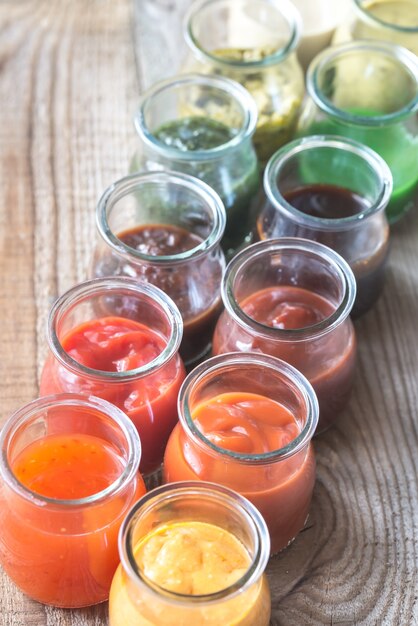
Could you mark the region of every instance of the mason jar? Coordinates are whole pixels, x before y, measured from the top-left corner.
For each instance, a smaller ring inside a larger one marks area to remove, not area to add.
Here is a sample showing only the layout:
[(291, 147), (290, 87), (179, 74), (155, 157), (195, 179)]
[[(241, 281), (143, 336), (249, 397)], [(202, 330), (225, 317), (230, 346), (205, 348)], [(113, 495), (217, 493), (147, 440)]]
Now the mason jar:
[(309, 68), (307, 79), (308, 96), (299, 121), (298, 132), (299, 136), (325, 134), (330, 134), (348, 137), (366, 145), (377, 152), (389, 165), (393, 178), (393, 192), (386, 211), (390, 223), (396, 221), (415, 205), (418, 183), (418, 58), (407, 50), (389, 43), (369, 41), (358, 41), (330, 48), (317, 56)]
[(373, 306), (382, 291), (386, 264), (389, 250), (389, 228), (385, 212), (392, 190), (392, 176), (386, 162), (375, 152), (366, 146), (347, 138), (327, 135), (306, 137), (290, 143), (276, 153), (268, 163), (264, 178), (264, 187), (267, 200), (257, 220), (257, 235), (260, 240), (288, 236), (299, 237), (318, 241), (334, 249), (349, 263), (357, 282), (357, 294), (352, 314), (356, 316), (363, 314)]
[(323, 431), (330, 426), (347, 405), (352, 391), (356, 351), (356, 340), (354, 328), (349, 316), (355, 300), (356, 284), (352, 270), (341, 256), (329, 248), (317, 242), (289, 237), (258, 242), (240, 253), (228, 264), (222, 284), (222, 296), (225, 308), (216, 326), (213, 341), (213, 354), (220, 354), (236, 351), (268, 354), (282, 359), (300, 371), (312, 384), (319, 401), (319, 420), (317, 432)]
[(145, 474), (150, 474), (160, 467), (168, 437), (177, 420), (177, 396), (185, 374), (184, 366), (178, 352), (182, 334), (182, 319), (177, 307), (168, 296), (155, 286), (122, 277), (109, 277), (85, 282), (75, 286), (58, 298), (49, 314), (47, 328), (48, 356), (41, 374), (40, 395), (64, 392), (73, 392), (104, 398), (123, 410), (133, 422), (140, 434), (143, 452), (140, 469)]
[(149, 172), (126, 177), (111, 185), (104, 193), (97, 206), (96, 221), (100, 239), (94, 254), (91, 271), (92, 277), (115, 276), (126, 276), (155, 285), (161, 289), (177, 304), (183, 319), (183, 336), (179, 352), (188, 367), (203, 357), (210, 349), (214, 327), (222, 308), (220, 285), (225, 265), (225, 259), (220, 244), (225, 226), (225, 211), (219, 196), (205, 183), (188, 175), (172, 172)]
[(173, 431), (168, 442), (164, 459), (164, 479), (168, 482), (198, 479), (222, 484), (244, 495), (256, 506), (266, 521), (270, 536), (272, 554), (276, 553), (287, 546), (303, 528), (307, 519), (315, 480), (315, 460), (311, 439), (316, 429), (318, 418), (318, 404), (314, 391), (305, 377), (287, 363), (266, 355), (246, 352), (221, 355), (210, 359), (193, 370), (185, 380), (179, 395), (179, 423)]
[(139, 140), (138, 148), (131, 165), (132, 172), (144, 171), (172, 170), (191, 175), (205, 182), (219, 194), (225, 207), (227, 219), (222, 245), (225, 252), (230, 254), (244, 243), (252, 227), (251, 218), (251, 208), (260, 187), (259, 165), (252, 143), (257, 116), (254, 100), (242, 86), (226, 78), (191, 74), (175, 77), (155, 84), (142, 97), (139, 108), (135, 116), (135, 124)]
[(0, 437), (1, 456), (0, 461), (0, 561), (7, 574), (23, 592), (36, 601), (65, 608), (76, 608), (103, 602), (108, 598), (111, 581), (118, 564), (117, 536), (122, 521), (131, 507), (146, 490), (138, 470), (141, 454), (141, 445), (137, 431), (122, 411), (104, 400), (72, 394), (61, 394), (38, 399), (17, 410), (4, 424)]
[(284, 0), (197, 0), (190, 6), (185, 18), (185, 39), (191, 51), (184, 69), (228, 77), (242, 84), (252, 95), (257, 105), (258, 117), (254, 143), (260, 162), (264, 165), (272, 154), (293, 137), (304, 92), (304, 76), (295, 52), (300, 37), (301, 23), (299, 14), (292, 3)]
[(257, 509), (246, 499), (230, 490), (215, 484), (189, 481), (160, 487), (139, 500), (125, 519), (118, 539), (121, 562), (113, 581), (109, 600), (110, 626), (234, 626), (268, 626), (270, 619), (270, 593), (264, 571), (268, 561), (270, 544), (266, 524)]
[(391, 42), (403, 46), (418, 55), (418, 0), (351, 0), (351, 10), (346, 19), (335, 32), (333, 40), (335, 44), (355, 40), (377, 40)]

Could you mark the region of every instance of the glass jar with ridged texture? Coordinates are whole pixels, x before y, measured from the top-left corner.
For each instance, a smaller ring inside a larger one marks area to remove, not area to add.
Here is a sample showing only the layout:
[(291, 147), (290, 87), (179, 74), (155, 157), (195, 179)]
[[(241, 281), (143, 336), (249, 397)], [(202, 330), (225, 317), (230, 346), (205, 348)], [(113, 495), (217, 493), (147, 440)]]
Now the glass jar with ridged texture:
[(1, 433), (0, 482), (0, 561), (6, 572), (21, 590), (36, 601), (65, 608), (76, 608), (103, 602), (108, 598), (111, 581), (118, 564), (117, 536), (122, 521), (131, 507), (146, 490), (138, 470), (141, 454), (141, 447), (138, 433), (124, 413), (104, 400), (72, 394), (59, 394), (38, 399), (19, 409), (4, 425)]
[(167, 485), (154, 490), (136, 504), (126, 518), (120, 532), (119, 545), (121, 564), (113, 580), (109, 604), (111, 626), (240, 626), (268, 626), (270, 619), (270, 597), (268, 584), (264, 572), (269, 556), (269, 537), (265, 523), (259, 512), (249, 501), (230, 490), (214, 484), (190, 481)]
[(213, 330), (222, 307), (220, 284), (226, 262), (220, 244), (226, 221), (225, 212), (221, 199), (209, 186), (197, 179), (187, 175), (168, 171), (137, 174), (119, 180), (105, 191), (97, 206), (96, 221), (100, 238), (94, 254), (91, 271), (92, 277), (107, 276), (129, 276), (155, 285), (161, 289), (177, 304), (183, 319), (183, 334), (180, 353), (187, 366), (201, 359), (210, 349)]
[(315, 459), (311, 440), (318, 422), (318, 402), (312, 387), (302, 374), (281, 360), (266, 355), (245, 352), (223, 354), (210, 359), (193, 370), (185, 380), (179, 395), (179, 423), (173, 431), (168, 442), (164, 459), (164, 479), (169, 482), (200, 479), (222, 484), (244, 495), (257, 507), (266, 521), (270, 536), (272, 553), (276, 553), (286, 547), (303, 528), (308, 515), (315, 478)]
[(230, 77), (243, 85), (255, 99), (258, 111), (257, 129), (254, 138), (254, 144), (261, 163), (265, 164), (273, 153), (292, 138), (304, 92), (303, 72), (295, 54), (295, 50), (299, 41), (301, 26), (300, 16), (293, 4), (284, 0), (198, 0), (191, 5), (185, 17), (185, 38), (191, 52), (184, 69)]
[(418, 55), (418, 0), (351, 0), (351, 13), (335, 33), (333, 39), (334, 44), (355, 40), (377, 40), (391, 42), (409, 49)]
[(275, 356), (294, 366), (310, 381), (318, 398), (320, 411), (317, 432), (321, 432), (330, 426), (347, 405), (352, 391), (356, 351), (356, 340), (354, 328), (349, 316), (356, 297), (356, 283), (352, 270), (341, 256), (329, 248), (317, 242), (288, 237), (257, 242), (240, 253), (228, 264), (222, 284), (222, 295), (225, 308), (216, 326), (213, 341), (213, 354), (222, 354), (238, 350), (243, 352), (252, 351)]
[(387, 162), (393, 176), (393, 191), (386, 212), (390, 223), (396, 221), (415, 205), (418, 187), (418, 58), (406, 49), (385, 42), (357, 41), (330, 48), (318, 55), (310, 65), (307, 77), (307, 87), (308, 95), (298, 125), (298, 136), (325, 134), (341, 135), (360, 142), (374, 150)]
[(47, 328), (47, 339), (50, 351), (41, 374), (40, 395), (64, 392), (74, 392), (101, 397), (121, 408), (134, 423), (140, 435), (143, 449), (141, 471), (147, 475), (158, 469), (162, 460), (167, 439), (177, 420), (177, 395), (186, 372), (178, 352), (182, 334), (182, 319), (177, 307), (170, 298), (155, 286), (122, 277), (109, 277), (84, 282), (74, 287), (58, 298), (50, 311)]
[(157, 83), (144, 93), (134, 120), (140, 144), (131, 164), (131, 172), (146, 171), (171, 170), (191, 175), (205, 182), (218, 193), (225, 207), (227, 219), (222, 245), (225, 253), (231, 253), (245, 242), (252, 227), (251, 218), (251, 209), (261, 185), (258, 161), (252, 142), (257, 116), (256, 105), (249, 93), (239, 84), (226, 78), (191, 74), (176, 77)]
[(257, 234), (259, 239), (269, 239), (286, 236), (294, 236), (318, 241), (334, 249), (350, 264), (357, 282), (357, 294), (352, 314), (357, 316), (363, 314), (373, 306), (382, 291), (386, 264), (389, 250), (389, 228), (385, 212), (392, 190), (392, 176), (387, 164), (378, 154), (362, 144), (342, 137), (326, 135), (306, 137), (290, 143), (275, 154), (269, 162), (265, 172), (264, 185), (267, 200), (257, 220)]

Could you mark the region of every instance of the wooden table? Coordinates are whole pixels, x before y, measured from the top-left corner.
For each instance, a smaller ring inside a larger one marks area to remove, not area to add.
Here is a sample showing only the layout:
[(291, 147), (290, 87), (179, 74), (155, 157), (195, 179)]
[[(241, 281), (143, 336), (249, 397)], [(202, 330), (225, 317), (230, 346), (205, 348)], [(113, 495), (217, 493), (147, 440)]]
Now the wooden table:
[[(1, 418), (36, 396), (39, 372), (45, 356), (45, 319), (53, 299), (73, 284), (85, 278), (95, 236), (94, 213), (96, 201), (106, 186), (126, 173), (135, 142), (132, 118), (141, 88), (176, 70), (181, 41), (180, 16), (187, 0), (139, 0), (134, 8), (128, 0), (1, 0), (0, 5), (0, 132), (1, 142), (0, 165), (0, 299), (2, 312)], [(289, 549), (272, 561), (268, 569), (273, 593), (273, 625), (341, 624), (410, 626), (418, 623), (417, 576), (418, 550), (417, 430), (418, 414), (418, 210), (393, 229), (391, 258), (386, 289), (377, 307), (358, 323), (359, 357), (355, 391), (351, 406), (332, 430), (315, 441), (318, 461), (318, 477), (309, 525)], [(79, 611), (59, 611), (31, 602), (2, 574), (0, 578), (0, 625), (5, 626), (101, 626), (107, 624), (107, 605)]]

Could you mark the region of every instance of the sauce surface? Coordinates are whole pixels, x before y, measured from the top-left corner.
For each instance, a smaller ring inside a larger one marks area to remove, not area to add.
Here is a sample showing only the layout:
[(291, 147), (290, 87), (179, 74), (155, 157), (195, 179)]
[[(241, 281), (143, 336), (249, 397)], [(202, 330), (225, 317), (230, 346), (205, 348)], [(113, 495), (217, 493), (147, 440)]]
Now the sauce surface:
[(286, 446), (299, 435), (300, 429), (292, 413), (282, 405), (267, 397), (251, 393), (239, 392), (232, 392), (218, 395), (194, 408), (192, 414), (195, 424), (210, 442), (219, 447), (227, 450), (243, 454), (260, 454), (277, 450)]
[(236, 135), (236, 131), (222, 122), (203, 116), (190, 116), (168, 122), (158, 127), (153, 133), (156, 138), (167, 146), (177, 149), (184, 152), (188, 151), (209, 150), (219, 147), (228, 142)]
[(362, 197), (348, 189), (334, 185), (322, 184), (313, 184), (294, 189), (284, 194), (284, 198), (294, 207), (301, 212), (318, 218), (329, 219), (339, 219), (353, 216), (363, 212), (369, 207), (369, 203)]
[(84, 498), (102, 491), (116, 481), (123, 471), (123, 465), (114, 448), (104, 441), (97, 437), (85, 434), (76, 435), (51, 435), (33, 442), (24, 448), (12, 463), (12, 470), (17, 479), (28, 488), (37, 493), (44, 496), (57, 499), (75, 499)]
[(302, 288), (289, 286), (277, 286), (261, 290), (244, 299), (240, 304), (243, 311), (251, 318), (260, 323), (276, 329), (287, 330), (303, 329), (318, 323), (328, 318), (336, 308), (324, 298), (315, 293)]
[(166, 590), (187, 595), (204, 595), (217, 592), (230, 586), (243, 576), (250, 565), (250, 559), (248, 553), (241, 542), (229, 532), (216, 525), (197, 521), (174, 523), (160, 527), (143, 538), (135, 549), (135, 559), (140, 569), (146, 577)]
[(203, 239), (200, 237), (183, 228), (169, 224), (150, 224), (141, 226), (119, 233), (117, 236), (124, 244), (141, 253), (152, 256), (166, 256), (179, 254), (190, 250), (202, 243)]
[(61, 344), (64, 350), (78, 363), (89, 368), (109, 372), (126, 372), (144, 366), (158, 357), (167, 344), (161, 336), (143, 324), (126, 318), (112, 317), (104, 317), (88, 321), (78, 326), (71, 331), (62, 339)]

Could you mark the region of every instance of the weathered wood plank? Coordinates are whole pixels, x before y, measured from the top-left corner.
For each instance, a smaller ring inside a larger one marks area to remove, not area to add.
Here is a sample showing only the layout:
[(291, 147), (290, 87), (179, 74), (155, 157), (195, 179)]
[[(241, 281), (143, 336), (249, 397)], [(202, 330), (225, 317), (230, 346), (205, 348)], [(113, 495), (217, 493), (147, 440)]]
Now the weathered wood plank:
[[(0, 2), (0, 88), (2, 107), (0, 126), (0, 216), (1, 236), (0, 268), (2, 279), (0, 299), (4, 313), (2, 323), (2, 359), (0, 379), (1, 415), (3, 419), (19, 406), (37, 396), (37, 377), (46, 354), (45, 321), (52, 300), (70, 286), (85, 278), (95, 237), (94, 209), (99, 196), (106, 186), (126, 173), (135, 142), (132, 119), (138, 96), (138, 90), (132, 41), (132, 6), (128, 0), (61, 1), (57, 2), (27, 0), (23, 2)], [(107, 606), (82, 611), (66, 612), (44, 607), (24, 598), (3, 573), (0, 577), (0, 623), (4, 626), (29, 626), (104, 625), (107, 620)]]

